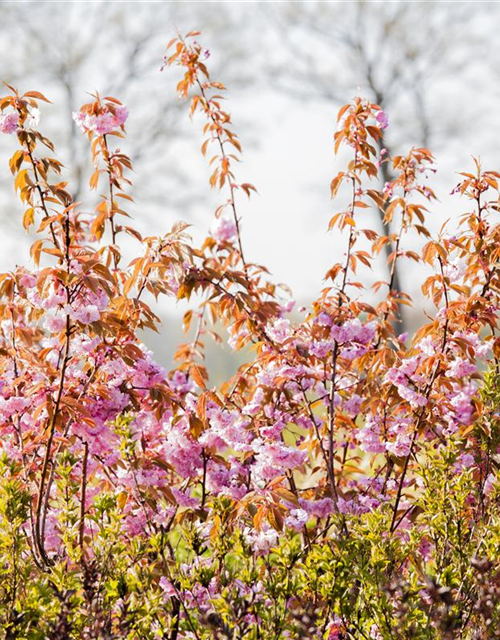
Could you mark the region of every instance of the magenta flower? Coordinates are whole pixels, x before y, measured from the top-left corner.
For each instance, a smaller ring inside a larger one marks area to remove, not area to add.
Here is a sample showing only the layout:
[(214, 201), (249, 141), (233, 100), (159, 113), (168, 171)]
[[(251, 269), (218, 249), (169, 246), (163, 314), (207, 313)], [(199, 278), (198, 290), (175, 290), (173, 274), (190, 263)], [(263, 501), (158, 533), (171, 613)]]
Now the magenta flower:
[(385, 129), (388, 127), (389, 123), (388, 117), (384, 111), (380, 110), (376, 116), (376, 120), (378, 124), (381, 129)]

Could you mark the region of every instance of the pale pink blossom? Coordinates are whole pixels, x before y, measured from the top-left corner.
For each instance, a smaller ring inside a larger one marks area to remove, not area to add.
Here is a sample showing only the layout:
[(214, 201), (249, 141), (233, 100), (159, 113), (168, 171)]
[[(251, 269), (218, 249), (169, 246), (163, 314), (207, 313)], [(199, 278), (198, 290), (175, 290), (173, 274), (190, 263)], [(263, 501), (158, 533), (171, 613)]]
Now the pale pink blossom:
[(234, 220), (229, 216), (223, 215), (217, 218), (216, 218), (211, 228), (211, 234), (215, 241), (219, 244), (230, 242), (236, 238), (237, 234), (237, 229)]
[(279, 537), (278, 532), (267, 525), (265, 523), (261, 530), (246, 528), (244, 532), (244, 536), (248, 544), (252, 547), (253, 551), (256, 555), (265, 555), (274, 547), (278, 544)]
[(330, 498), (323, 498), (315, 501), (311, 500), (300, 500), (300, 505), (310, 516), (314, 516), (320, 518), (325, 518), (335, 512), (335, 506), (333, 500)]
[(10, 112), (9, 114), (0, 114), (0, 132), (6, 134), (10, 134), (14, 133), (17, 129), (19, 125), (19, 114), (16, 112)]
[(48, 316), (45, 320), (44, 325), (47, 330), (52, 333), (59, 333), (65, 328), (66, 324), (66, 318), (62, 316)]
[(447, 373), (445, 374), (449, 377), (457, 378), (461, 378), (466, 376), (471, 375), (477, 372), (477, 367), (475, 364), (461, 358), (458, 358), (449, 364)]
[(175, 588), (172, 584), (166, 577), (162, 576), (159, 581), (159, 585), (163, 592), (163, 597), (165, 601), (177, 595), (177, 592)]
[(281, 344), (291, 336), (291, 328), (290, 321), (284, 318), (280, 318), (275, 320), (273, 324), (267, 327), (267, 333), (270, 338), (274, 341)]
[(456, 283), (461, 281), (467, 269), (467, 263), (464, 259), (460, 258), (456, 258), (455, 260), (449, 262), (445, 265), (443, 270), (445, 274), (449, 279), (452, 284)]
[(90, 324), (99, 320), (100, 318), (100, 311), (96, 305), (86, 305), (88, 306), (83, 306), (77, 309), (71, 309), (70, 316), (74, 319), (84, 324)]
[(115, 107), (115, 112), (116, 124), (119, 126), (123, 125), (126, 121), (128, 117), (129, 113), (127, 107), (123, 105), (120, 105)]
[(389, 123), (388, 117), (384, 111), (382, 110), (381, 110), (377, 113), (376, 120), (378, 124), (381, 129), (385, 129), (388, 127)]
[(117, 120), (114, 115), (110, 112), (105, 112), (97, 116), (95, 127), (95, 132), (100, 135), (104, 135), (108, 134), (112, 131), (118, 127)]
[(20, 285), (28, 289), (30, 289), (36, 286), (37, 280), (35, 276), (31, 274), (26, 274), (21, 277), (19, 281)]
[(309, 518), (308, 514), (306, 510), (299, 508), (301, 509), (291, 509), (289, 513), (285, 518), (284, 522), (287, 527), (300, 531), (306, 524)]
[(115, 106), (115, 114), (106, 108), (99, 115), (91, 115), (81, 111), (73, 113), (73, 119), (78, 127), (84, 132), (94, 132), (100, 135), (106, 135), (119, 128), (124, 124), (128, 117), (128, 109), (123, 105)]

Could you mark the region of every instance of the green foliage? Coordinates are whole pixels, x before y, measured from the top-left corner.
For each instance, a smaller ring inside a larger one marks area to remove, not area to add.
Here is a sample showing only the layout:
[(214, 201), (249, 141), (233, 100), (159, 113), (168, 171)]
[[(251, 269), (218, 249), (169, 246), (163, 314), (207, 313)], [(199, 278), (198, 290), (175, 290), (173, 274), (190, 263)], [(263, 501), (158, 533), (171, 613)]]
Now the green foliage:
[[(256, 554), (246, 534), (231, 517), (231, 501), (224, 497), (211, 504), (213, 519), (205, 524), (186, 518), (167, 534), (161, 527), (148, 538), (131, 535), (125, 544), (122, 513), (116, 494), (104, 491), (96, 498), (92, 512), (93, 553), (82, 558), (78, 545), (77, 486), (70, 473), (77, 462), (69, 453), (60, 459), (59, 495), (66, 495), (61, 530), (69, 555), (47, 570), (33, 564), (27, 537), (29, 497), (16, 477), (19, 468), (4, 457), (0, 464), (0, 639), (9, 640), (104, 638), (150, 639), (163, 638), (244, 638), (248, 640), (298, 638), (414, 638), (418, 640), (493, 638), (500, 632), (500, 573), (497, 566), (500, 550), (500, 518), (498, 514), (498, 488), (492, 484), (485, 494), (484, 485), (469, 469), (457, 469), (458, 441), (452, 438), (420, 459), (421, 473), (411, 481), (418, 500), (390, 535), (391, 509), (382, 508), (357, 516), (334, 515), (321, 530), (310, 525), (302, 534), (287, 533), (263, 555)], [(482, 401), (496, 407), (499, 389), (497, 374), (488, 374), (481, 395)], [(492, 415), (489, 448), (496, 432), (496, 418)]]

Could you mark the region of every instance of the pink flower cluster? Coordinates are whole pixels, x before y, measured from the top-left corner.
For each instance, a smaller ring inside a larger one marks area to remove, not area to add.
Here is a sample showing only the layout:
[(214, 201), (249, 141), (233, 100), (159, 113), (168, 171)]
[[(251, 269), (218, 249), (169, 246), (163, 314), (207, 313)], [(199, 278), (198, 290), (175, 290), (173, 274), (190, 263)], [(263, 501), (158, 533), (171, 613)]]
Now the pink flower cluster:
[(16, 112), (11, 112), (9, 113), (0, 115), (0, 133), (8, 134), (12, 134), (18, 129), (19, 125), (19, 114)]
[(389, 125), (389, 120), (387, 114), (382, 110), (381, 110), (377, 113), (376, 120), (377, 123), (381, 129), (386, 129)]
[(424, 376), (416, 373), (421, 359), (418, 355), (407, 359), (401, 362), (398, 367), (393, 367), (389, 369), (386, 375), (386, 380), (396, 386), (399, 394), (402, 398), (408, 401), (411, 406), (415, 408), (427, 405), (427, 399), (421, 392), (421, 385), (425, 385), (426, 380)]
[(323, 358), (333, 351), (335, 344), (342, 346), (339, 355), (346, 360), (353, 360), (367, 353), (369, 349), (369, 344), (373, 341), (376, 330), (376, 322), (369, 322), (364, 324), (357, 318), (346, 322), (342, 324), (333, 324), (329, 314), (322, 312), (315, 321), (318, 325), (329, 329), (328, 333), (328, 337), (324, 337), (312, 343), (311, 348), (311, 353), (319, 358)]
[(277, 318), (272, 325), (267, 328), (267, 333), (270, 338), (277, 343), (282, 343), (286, 340), (291, 336), (291, 325), (289, 320), (284, 318)]
[(114, 106), (114, 113), (105, 107), (98, 115), (89, 114), (83, 111), (73, 112), (73, 119), (79, 128), (84, 132), (93, 132), (99, 135), (106, 135), (119, 128), (124, 125), (128, 117), (128, 109), (123, 105)]
[(215, 219), (210, 232), (214, 239), (219, 245), (227, 242), (231, 242), (237, 237), (237, 229), (233, 218), (229, 215), (224, 214)]
[(256, 530), (249, 527), (245, 529), (244, 534), (247, 542), (252, 548), (256, 555), (266, 555), (273, 547), (277, 546), (279, 538), (278, 533), (275, 529), (266, 524), (260, 530)]
[(383, 453), (388, 452), (398, 457), (402, 457), (408, 455), (411, 445), (413, 420), (410, 416), (401, 417), (383, 417), (377, 414), (368, 416), (363, 427), (358, 430), (357, 439), (361, 450), (366, 452), (377, 453)]

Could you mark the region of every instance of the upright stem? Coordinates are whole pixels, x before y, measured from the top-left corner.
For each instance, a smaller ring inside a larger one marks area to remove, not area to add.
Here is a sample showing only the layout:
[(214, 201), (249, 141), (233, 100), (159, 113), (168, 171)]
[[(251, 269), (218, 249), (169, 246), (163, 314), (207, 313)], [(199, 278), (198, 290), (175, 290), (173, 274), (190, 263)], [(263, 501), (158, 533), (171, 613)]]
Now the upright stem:
[[(335, 465), (334, 461), (335, 453), (334, 431), (335, 415), (335, 393), (337, 370), (337, 363), (339, 352), (339, 343), (335, 339), (332, 358), (329, 400), (328, 433), (328, 475), (331, 488), (335, 503), (338, 501), (338, 495), (335, 478)], [(354, 226), (350, 226), (349, 237), (341, 287), (338, 294), (337, 311), (343, 305), (352, 247), (354, 243)], [(351, 179), (352, 181), (352, 191), (351, 214), (353, 217), (356, 194), (356, 179), (354, 174)], [(356, 150), (354, 158), (353, 172), (356, 171), (358, 155)]]
[(53, 441), (62, 398), (67, 367), (69, 360), (69, 354), (71, 331), (71, 325), (69, 315), (66, 320), (66, 338), (65, 347), (56, 400), (51, 420), (48, 428), (49, 432), (38, 490), (38, 498), (36, 514), (36, 540), (41, 556), (47, 564), (50, 564), (44, 545), (45, 518), (42, 518), (42, 513), (44, 501), (43, 498), (49, 465), (51, 464), (51, 450)]
[[(33, 173), (35, 180), (35, 186), (39, 195), (40, 205), (46, 218), (50, 216), (47, 205), (45, 199), (45, 195), (41, 187), (40, 183), (39, 174), (37, 168), (36, 163), (28, 138), (26, 140), (26, 146), (27, 150), (33, 169)], [(50, 228), (51, 234), (54, 244), (58, 250), (61, 250), (60, 244), (56, 234), (53, 222), (50, 222)]]
[(84, 560), (84, 535), (85, 523), (86, 501), (87, 476), (88, 454), (88, 444), (85, 440), (84, 445), (84, 451), (82, 463), (81, 494), (80, 514), (79, 533), (79, 543), (82, 561)]
[[(390, 238), (391, 232), (391, 227), (390, 222), (385, 222), (383, 210), (379, 209), (380, 213), (380, 222), (385, 233), (390, 240), (384, 246), (384, 250), (387, 263), (388, 264), (391, 255), (396, 249)], [(393, 263), (391, 266), (390, 277), (391, 284), (390, 288), (398, 293), (402, 291), (400, 275), (397, 265)], [(391, 182), (394, 177), (391, 173), (387, 162), (381, 162), (380, 168), (382, 175), (382, 179), (384, 183)], [(377, 143), (380, 150), (385, 147), (387, 151), (387, 145), (381, 138)], [(387, 152), (387, 156), (391, 156), (389, 149)], [(400, 312), (401, 321), (404, 321)]]
[[(404, 484), (408, 470), (410, 458), (413, 456), (421, 424), (426, 412), (426, 406), (423, 406), (417, 419), (412, 438), (409, 451), (406, 457), (402, 472), (399, 481), (398, 489), (393, 510), (390, 532), (393, 533), (401, 521), (401, 519), (397, 520), (397, 514), (402, 495)], [(443, 329), (443, 336), (441, 346), (441, 354), (445, 352), (447, 344), (449, 321), (448, 317), (449, 301), (448, 293), (444, 277), (444, 267), (441, 257), (438, 257), (443, 281), (444, 296), (445, 298), (446, 319)], [(441, 362), (438, 360), (424, 395), (425, 399), (428, 401), (435, 381), (439, 373)]]
[[(110, 221), (112, 240), (113, 248), (116, 244), (116, 230), (114, 220), (114, 195), (113, 182), (111, 158), (107, 141), (107, 136), (103, 134), (104, 146), (104, 158), (107, 166), (109, 185), (109, 191)], [(113, 257), (115, 269), (118, 267), (118, 257), (114, 251), (113, 253)]]
[[(70, 315), (66, 315), (66, 320), (64, 353), (62, 362), (57, 394), (52, 416), (48, 429), (49, 433), (42, 468), (38, 490), (38, 494), (35, 525), (35, 536), (38, 549), (43, 560), (47, 564), (51, 564), (45, 550), (45, 531), (46, 515), (49, 503), (50, 481), (46, 488), (49, 466), (54, 463), (51, 459), (52, 445), (57, 425), (57, 421), (60, 410), (68, 364), (70, 359), (70, 345), (72, 329)], [(66, 212), (64, 221), (65, 255), (66, 269), (69, 276), (70, 271), (70, 247), (71, 243), (69, 213), (70, 212)], [(68, 306), (71, 301), (70, 289), (66, 286), (66, 299)], [(46, 499), (44, 500), (44, 492), (47, 491)]]
[[(241, 235), (239, 220), (236, 209), (235, 200), (235, 191), (231, 176), (229, 176), (230, 202), (234, 221), (237, 233), (238, 247), (244, 269), (247, 273), (247, 265), (244, 256)], [(207, 98), (203, 85), (197, 77), (196, 81), (206, 106), (206, 112), (209, 117), (216, 128), (216, 136), (221, 152), (221, 156), (224, 161), (228, 161), (228, 159), (225, 151), (224, 142), (220, 134), (220, 125), (209, 108), (209, 101)]]

